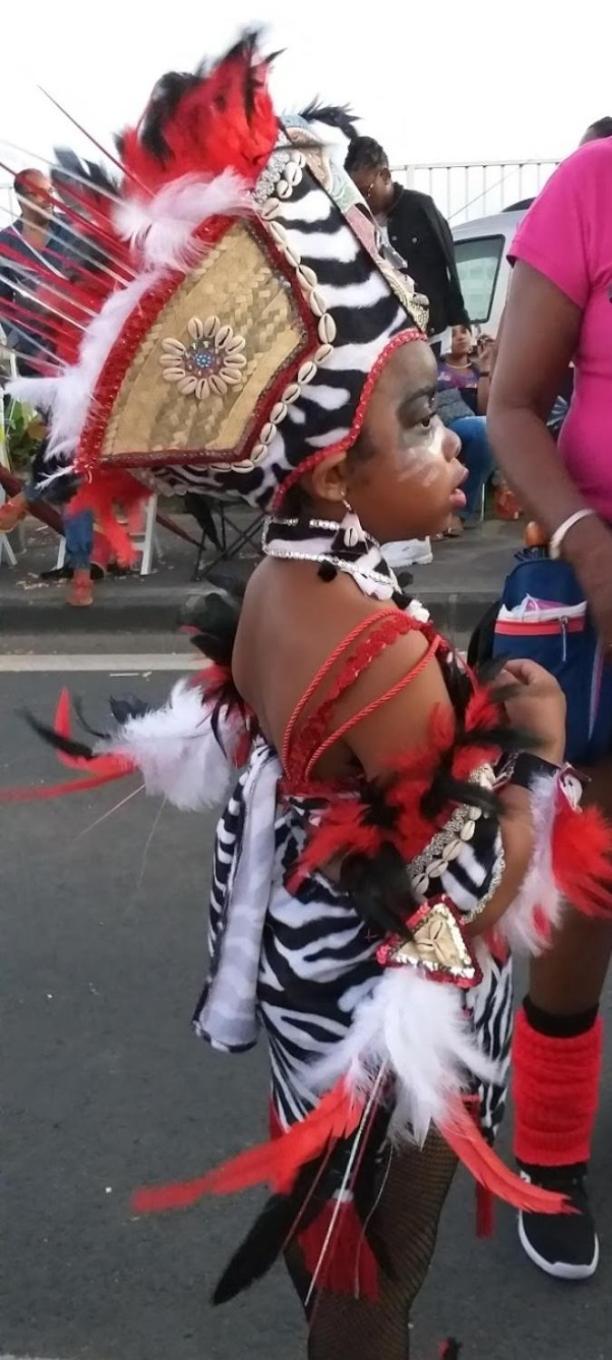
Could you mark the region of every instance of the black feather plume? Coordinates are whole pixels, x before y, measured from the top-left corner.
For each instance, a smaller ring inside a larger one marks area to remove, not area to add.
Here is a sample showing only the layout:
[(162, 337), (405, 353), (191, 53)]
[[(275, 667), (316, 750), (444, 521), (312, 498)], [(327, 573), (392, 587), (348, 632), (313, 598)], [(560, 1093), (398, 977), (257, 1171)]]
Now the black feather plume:
[(151, 712), (151, 706), (137, 696), (131, 694), (121, 698), (110, 697), (109, 704), (112, 714), (116, 722), (120, 725), (125, 724), (129, 719), (141, 717), (150, 712)]
[(242, 601), (241, 597), (225, 591), (210, 590), (189, 603), (189, 608), (183, 616), (191, 632), (191, 640), (202, 652), (206, 656), (217, 664), (230, 666), (239, 619)]
[(229, 1262), (215, 1288), (212, 1299), (215, 1305), (229, 1301), (267, 1273), (292, 1237), (308, 1226), (318, 1215), (327, 1197), (327, 1188), (333, 1168), (327, 1167), (324, 1177), (321, 1172), (325, 1162), (325, 1154), (305, 1164), (301, 1170), (289, 1195), (272, 1195), (266, 1202), (247, 1235)]
[(389, 842), (385, 842), (374, 857), (359, 853), (348, 854), (343, 860), (339, 878), (340, 888), (349, 894), (352, 902), (367, 923), (382, 935), (406, 930), (405, 921), (416, 909), (419, 904), (413, 892), (406, 861), (397, 849)]
[(55, 749), (69, 756), (83, 758), (91, 760), (95, 757), (92, 749), (84, 744), (59, 735), (55, 730), (42, 723), (30, 711), (24, 711), (23, 715), (31, 728), (49, 745)]
[(320, 122), (332, 127), (338, 128), (349, 140), (353, 140), (358, 133), (355, 125), (358, 120), (358, 115), (354, 114), (349, 105), (325, 105), (315, 99), (301, 112), (300, 117), (307, 122)]
[(173, 117), (183, 96), (197, 86), (201, 79), (200, 74), (170, 71), (164, 74), (155, 85), (140, 129), (140, 139), (144, 148), (164, 166), (170, 153), (170, 149), (164, 137), (164, 129), (169, 120)]
[(81, 698), (77, 697), (72, 697), (72, 704), (75, 714), (83, 730), (97, 739), (104, 740), (109, 740), (112, 734), (108, 731), (101, 731), (94, 729), (85, 717), (83, 702)]

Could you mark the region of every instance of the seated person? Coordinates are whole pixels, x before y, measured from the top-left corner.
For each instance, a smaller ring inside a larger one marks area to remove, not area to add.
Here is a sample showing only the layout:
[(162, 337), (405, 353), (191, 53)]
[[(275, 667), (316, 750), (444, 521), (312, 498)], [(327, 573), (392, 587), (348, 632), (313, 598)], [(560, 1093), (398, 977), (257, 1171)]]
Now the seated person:
[(492, 342), (489, 337), (483, 337), (476, 352), (471, 327), (460, 325), (452, 327), (451, 350), (438, 361), (438, 411), (446, 426), (459, 436), (462, 445), (461, 458), (468, 469), (468, 477), (465, 484), (466, 506), (453, 516), (446, 535), (453, 538), (461, 535), (465, 526), (473, 523), (478, 513), (483, 488), (493, 469), (494, 461), (487, 435), (485, 415), (488, 398), (492, 357)]

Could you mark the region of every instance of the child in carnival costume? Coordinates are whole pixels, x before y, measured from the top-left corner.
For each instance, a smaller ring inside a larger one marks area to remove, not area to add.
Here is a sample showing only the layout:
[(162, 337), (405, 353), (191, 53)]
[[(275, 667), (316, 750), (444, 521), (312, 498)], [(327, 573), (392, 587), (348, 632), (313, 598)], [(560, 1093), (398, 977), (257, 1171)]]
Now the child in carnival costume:
[(539, 951), (560, 914), (563, 893), (590, 912), (605, 912), (608, 832), (594, 813), (579, 813), (579, 781), (563, 767), (563, 701), (555, 682), (537, 667), (518, 662), (489, 689), (468, 672), (419, 606), (403, 597), (378, 543), (438, 533), (463, 503), (458, 441), (435, 415), (436, 364), (425, 338), (425, 304), (381, 252), (376, 226), (357, 191), (312, 132), (312, 118), (342, 121), (342, 111), (316, 109), (284, 122), (274, 111), (267, 84), (268, 64), (249, 35), (214, 67), (161, 79), (139, 124), (120, 138), (122, 180), (117, 186), (65, 155), (59, 168), (77, 232), (86, 232), (93, 261), (68, 261), (63, 297), (65, 367), (27, 385), (28, 398), (49, 410), (52, 454), (80, 479), (79, 501), (91, 507), (119, 553), (128, 551), (112, 512), (151, 489), (237, 495), (266, 513), (263, 555), (240, 604), (223, 593), (208, 597), (198, 641), (214, 664), (175, 688), (161, 711), (115, 706), (116, 729), (92, 750), (72, 738), (65, 698), (52, 735), (63, 761), (81, 773), (59, 788), (89, 787), (140, 769), (148, 789), (187, 809), (224, 804), (216, 839), (210, 910), (210, 970), (194, 1015), (195, 1033), (223, 1052), (243, 1052), (265, 1031), (271, 1062), (271, 1140), (213, 1172), (136, 1194), (139, 1212), (195, 1203), (201, 1196), (266, 1182), (272, 1195), (217, 1284), (216, 1301), (232, 1298), (283, 1254), (308, 1318), (308, 1354), (316, 1360), (357, 1351), (362, 1360), (406, 1360), (408, 1316), (431, 1259), (438, 1218), (459, 1157), (483, 1188), (525, 1209), (559, 1211), (560, 1197), (517, 1180), (490, 1147), (504, 1101), (511, 1015), (510, 948)]

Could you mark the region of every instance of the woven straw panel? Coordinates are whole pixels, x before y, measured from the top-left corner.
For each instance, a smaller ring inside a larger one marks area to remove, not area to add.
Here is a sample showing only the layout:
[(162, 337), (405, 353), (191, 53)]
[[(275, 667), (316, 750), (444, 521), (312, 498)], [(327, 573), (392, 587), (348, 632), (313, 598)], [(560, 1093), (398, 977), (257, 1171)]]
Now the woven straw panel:
[[(245, 445), (266, 418), (258, 404), (281, 370), (287, 368), (293, 356), (301, 363), (307, 332), (286, 277), (273, 264), (257, 236), (243, 222), (233, 225), (178, 287), (145, 336), (122, 383), (109, 420), (101, 452), (103, 461), (124, 460), (128, 454), (148, 455), (154, 464), (164, 451), (188, 451), (192, 461), (209, 462), (231, 453), (236, 460), (246, 456)], [(160, 362), (163, 339), (173, 338), (189, 344), (188, 321), (195, 316), (203, 321), (215, 315), (245, 341), (244, 381), (221, 397), (212, 394), (203, 400), (179, 393), (176, 384), (165, 382)], [(292, 369), (287, 372), (286, 382), (294, 375)]]

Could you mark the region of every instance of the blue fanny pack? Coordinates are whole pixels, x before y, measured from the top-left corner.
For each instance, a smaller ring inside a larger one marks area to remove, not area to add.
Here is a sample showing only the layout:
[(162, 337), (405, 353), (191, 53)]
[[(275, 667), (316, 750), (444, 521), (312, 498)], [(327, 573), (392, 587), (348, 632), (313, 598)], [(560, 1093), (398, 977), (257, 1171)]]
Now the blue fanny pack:
[(493, 628), (492, 654), (495, 658), (530, 659), (545, 667), (559, 682), (567, 702), (567, 735), (566, 758), (573, 763), (593, 763), (603, 755), (612, 753), (612, 668), (605, 662), (604, 653), (591, 619), (582, 589), (571, 567), (565, 562), (551, 560), (543, 549), (531, 548), (517, 553), (517, 564), (506, 579)]

